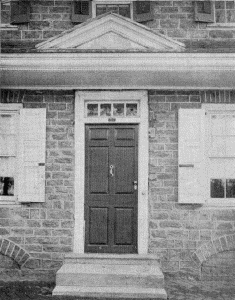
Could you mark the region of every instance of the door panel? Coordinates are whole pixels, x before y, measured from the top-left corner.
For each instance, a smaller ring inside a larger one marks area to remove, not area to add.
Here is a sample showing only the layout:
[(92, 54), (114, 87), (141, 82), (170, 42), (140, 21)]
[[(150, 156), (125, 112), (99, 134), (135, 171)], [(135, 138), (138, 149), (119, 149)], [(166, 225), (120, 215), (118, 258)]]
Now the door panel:
[(132, 208), (116, 208), (115, 213), (115, 244), (118, 245), (131, 245), (133, 242), (133, 226), (134, 222), (133, 217), (134, 213)]
[(91, 207), (89, 213), (89, 244), (101, 244), (106, 245), (108, 242), (108, 230), (107, 226), (108, 222), (108, 209), (106, 208), (99, 208)]
[(86, 172), (85, 189), (85, 252), (122, 253), (137, 253), (137, 190), (134, 189), (133, 183), (138, 180), (137, 176), (138, 172), (137, 160), (138, 146), (138, 125), (86, 125), (86, 132), (85, 171)]
[(130, 194), (134, 192), (133, 187), (133, 181), (135, 170), (135, 155), (134, 157), (135, 148), (133, 147), (116, 147), (115, 152), (115, 194)]
[(90, 193), (93, 194), (107, 194), (108, 192), (109, 185), (107, 173), (107, 167), (109, 159), (109, 151), (108, 147), (90, 147), (89, 156), (90, 154), (89, 161), (92, 161), (92, 164), (89, 165), (90, 168), (89, 173)]

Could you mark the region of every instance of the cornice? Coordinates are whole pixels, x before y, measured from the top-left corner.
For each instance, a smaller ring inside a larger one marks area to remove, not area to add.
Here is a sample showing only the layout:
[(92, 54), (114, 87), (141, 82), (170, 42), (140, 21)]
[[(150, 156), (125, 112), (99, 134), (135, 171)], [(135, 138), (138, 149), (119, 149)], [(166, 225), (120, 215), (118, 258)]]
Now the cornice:
[(107, 89), (111, 88), (136, 89), (155, 89), (162, 88), (167, 89), (171, 88), (178, 89), (210, 89), (212, 88), (235, 89), (235, 53), (26, 53), (22, 54), (1, 54), (2, 88), (32, 88), (55, 89), (59, 88), (70, 89), (91, 89), (102, 88)]
[(122, 70), (138, 70), (144, 68), (146, 70), (153, 70), (157, 69), (166, 70), (171, 70), (176, 67), (179, 70), (189, 70), (192, 68), (196, 70), (212, 69), (214, 70), (223, 69), (235, 69), (235, 53), (152, 53), (27, 53), (25, 54), (1, 54), (1, 69), (32, 70), (56, 70), (81, 70), (89, 68), (95, 70), (115, 70), (118, 68)]

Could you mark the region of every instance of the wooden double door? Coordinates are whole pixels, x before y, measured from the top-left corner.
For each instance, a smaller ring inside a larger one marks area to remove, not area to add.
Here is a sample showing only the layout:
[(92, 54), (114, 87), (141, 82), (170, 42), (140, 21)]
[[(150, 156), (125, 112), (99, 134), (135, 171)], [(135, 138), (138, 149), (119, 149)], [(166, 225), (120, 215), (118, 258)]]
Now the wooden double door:
[(85, 252), (100, 253), (137, 253), (137, 228), (138, 180), (137, 176), (138, 172), (138, 125), (114, 124), (116, 125), (99, 125), (86, 125), (85, 171)]

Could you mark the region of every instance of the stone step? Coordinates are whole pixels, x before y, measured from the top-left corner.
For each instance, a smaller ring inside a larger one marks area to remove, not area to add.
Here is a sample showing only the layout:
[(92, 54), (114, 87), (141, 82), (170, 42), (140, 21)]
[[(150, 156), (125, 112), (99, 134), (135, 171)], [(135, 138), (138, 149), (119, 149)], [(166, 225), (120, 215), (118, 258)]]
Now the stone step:
[(123, 299), (128, 298), (149, 299), (153, 299), (160, 300), (167, 299), (167, 295), (165, 290), (160, 288), (156, 289), (148, 289), (128, 287), (93, 287), (67, 286), (57, 286), (53, 291), (53, 296), (59, 295), (70, 296), (84, 297), (105, 298), (121, 298)]
[(95, 286), (99, 287), (106, 286), (111, 286), (116, 287), (129, 286), (145, 288), (158, 288), (163, 286), (164, 282), (164, 277), (159, 267), (158, 266), (140, 265), (131, 265), (123, 264), (114, 265), (96, 264), (98, 265), (90, 264), (80, 264), (64, 264), (61, 268), (57, 273), (56, 280), (56, 285), (77, 286), (84, 286), (82, 287)]
[(56, 274), (56, 287), (53, 292), (53, 295), (68, 295), (80, 297), (121, 298), (166, 299), (166, 293), (164, 289), (164, 277), (159, 265), (159, 263), (155, 256), (151, 255), (121, 254), (122, 255), (114, 254), (73, 254), (75, 253), (66, 255), (64, 264)]
[(154, 255), (149, 255), (127, 254), (86, 254), (68, 253), (70, 254), (66, 254), (64, 262), (67, 263), (82, 263), (87, 264), (85, 263), (100, 264), (108, 264), (115, 265), (113, 264), (141, 265), (159, 265), (159, 261), (161, 261)]

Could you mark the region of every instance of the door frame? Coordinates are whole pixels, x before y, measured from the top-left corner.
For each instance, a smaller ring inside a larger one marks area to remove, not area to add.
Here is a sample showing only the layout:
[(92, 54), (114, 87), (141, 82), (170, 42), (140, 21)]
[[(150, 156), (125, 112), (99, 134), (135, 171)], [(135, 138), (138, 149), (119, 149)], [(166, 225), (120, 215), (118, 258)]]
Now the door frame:
[[(84, 220), (85, 188), (85, 124), (112, 124), (116, 123), (121, 124), (139, 124), (138, 149), (138, 221), (137, 248), (138, 254), (148, 254), (148, 248), (148, 173), (149, 153), (148, 138), (148, 93), (144, 90), (139, 91), (97, 91), (93, 92), (89, 91), (76, 91), (75, 94), (75, 173), (75, 218), (74, 233), (74, 245), (73, 252), (75, 253), (84, 254), (85, 238), (85, 224)], [(108, 101), (112, 102), (121, 101), (139, 101), (139, 105), (140, 113), (139, 117), (125, 118), (119, 118), (115, 123), (112, 119), (111, 123), (108, 118), (85, 118), (85, 101), (93, 101)]]

